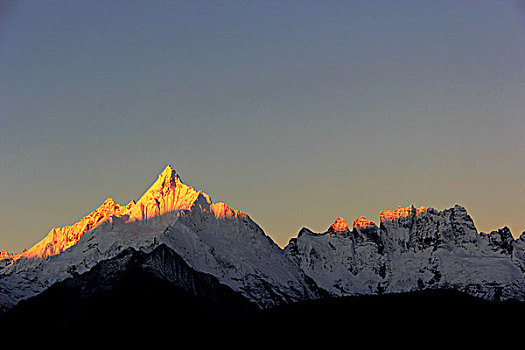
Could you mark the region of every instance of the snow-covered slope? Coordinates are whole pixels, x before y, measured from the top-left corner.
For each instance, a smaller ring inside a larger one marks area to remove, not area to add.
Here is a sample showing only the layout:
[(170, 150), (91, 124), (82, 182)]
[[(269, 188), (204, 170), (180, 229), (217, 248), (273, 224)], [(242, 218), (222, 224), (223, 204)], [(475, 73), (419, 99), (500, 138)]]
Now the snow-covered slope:
[(7, 309), (21, 300), (40, 293), (54, 283), (76, 274), (87, 271), (101, 261), (112, 258), (128, 248), (149, 252), (162, 243), (174, 250), (195, 270), (213, 274), (222, 283), (241, 293), (262, 307), (315, 297), (315, 289), (306, 281), (302, 272), (287, 258), (282, 250), (244, 213), (233, 209), (223, 203), (213, 203), (208, 195), (184, 184), (169, 165), (159, 176), (157, 180), (137, 203), (132, 202), (126, 206), (120, 206), (111, 199), (106, 200), (102, 206), (73, 226), (59, 229), (54, 229), (40, 242), (24, 253), (12, 255), (6, 254), (0, 262), (0, 308)]
[(458, 206), (442, 211), (423, 207), (419, 208), (411, 207), (380, 212), (380, 226), (362, 217), (355, 220), (352, 232), (347, 229), (334, 230), (334, 226), (344, 227), (339, 217), (326, 233), (317, 234), (305, 229), (301, 230), (298, 237), (291, 240), (285, 250), (298, 266), (322, 288), (337, 296), (411, 291), (432, 288), (453, 288), (476, 296), (494, 300), (511, 298), (525, 300), (525, 238), (514, 240), (508, 227), (488, 234), (478, 234), (473, 222), (464, 208)]
[(147, 254), (163, 244), (183, 259), (192, 270), (212, 275), (219, 281), (263, 308), (290, 302), (317, 298), (329, 294), (338, 296), (410, 291), (432, 288), (452, 288), (492, 300), (513, 298), (525, 301), (525, 237), (515, 240), (507, 228), (487, 234), (479, 234), (465, 209), (459, 206), (442, 211), (423, 207), (412, 207), (381, 211), (379, 226), (364, 217), (355, 220), (351, 230), (343, 218), (338, 218), (325, 233), (317, 234), (303, 228), (284, 250), (278, 247), (246, 213), (230, 208), (226, 203), (213, 203), (209, 195), (184, 184), (169, 165), (138, 201), (122, 206), (108, 199), (92, 213), (73, 225), (54, 229), (39, 243), (21, 254), (0, 253), (0, 311), (8, 309), (19, 301), (41, 293), (53, 284), (89, 271), (102, 261), (114, 258), (129, 248)]

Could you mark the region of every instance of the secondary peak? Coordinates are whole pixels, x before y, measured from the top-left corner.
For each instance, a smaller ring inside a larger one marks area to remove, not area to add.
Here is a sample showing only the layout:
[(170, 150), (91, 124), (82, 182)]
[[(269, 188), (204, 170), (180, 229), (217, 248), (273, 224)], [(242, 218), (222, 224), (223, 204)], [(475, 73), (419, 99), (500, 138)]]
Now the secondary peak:
[(408, 207), (403, 207), (399, 206), (396, 210), (385, 210), (380, 212), (380, 217), (381, 221), (391, 221), (396, 220), (407, 217), (411, 215), (419, 215), (431, 208), (423, 206), (417, 208), (412, 205)]
[(349, 228), (344, 218), (340, 217), (339, 217), (337, 218), (336, 218), (333, 224), (329, 227), (328, 232), (332, 232), (333, 233), (338, 232), (342, 232), (349, 231)]
[(358, 217), (360, 218), (354, 220), (353, 227), (355, 229), (365, 228), (375, 226), (377, 225), (363, 216)]

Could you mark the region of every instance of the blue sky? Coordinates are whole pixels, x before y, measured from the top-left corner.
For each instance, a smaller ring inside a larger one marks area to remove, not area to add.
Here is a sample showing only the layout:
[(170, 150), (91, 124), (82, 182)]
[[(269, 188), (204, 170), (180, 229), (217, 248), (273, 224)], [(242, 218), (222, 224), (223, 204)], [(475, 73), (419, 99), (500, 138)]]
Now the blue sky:
[(377, 222), (380, 210), (415, 204), (445, 209), (459, 203), (466, 207), (480, 230), (489, 231), (507, 225), (516, 235), (525, 230), (525, 37), (525, 10), (523, 3), (508, 1), (395, 1), (171, 1), (19, 1), (0, 4), (0, 248), (18, 252), (39, 240), (53, 227), (72, 224), (110, 197), (123, 204), (139, 197), (167, 164), (172, 164), (185, 182), (249, 214), (282, 246), (304, 226), (323, 232), (338, 215), (350, 221), (362, 214)]

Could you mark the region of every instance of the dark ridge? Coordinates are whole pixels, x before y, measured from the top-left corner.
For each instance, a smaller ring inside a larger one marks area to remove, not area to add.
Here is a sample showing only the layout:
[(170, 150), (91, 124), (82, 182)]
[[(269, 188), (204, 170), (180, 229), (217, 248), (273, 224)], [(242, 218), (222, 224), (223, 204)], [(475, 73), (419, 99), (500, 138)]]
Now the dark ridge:
[(51, 331), (68, 332), (88, 328), (91, 332), (126, 331), (156, 332), (176, 328), (180, 331), (190, 330), (196, 327), (208, 327), (230, 321), (239, 316), (255, 312), (258, 308), (240, 294), (221, 284), (214, 276), (193, 270), (172, 250), (162, 244), (152, 252), (148, 254), (128, 249), (115, 258), (101, 262), (88, 272), (55, 284), (41, 294), (20, 302), (0, 318), (0, 329), (4, 332), (19, 332), (17, 331), (44, 333)]
[(349, 344), (359, 339), (366, 339), (370, 345), (380, 342), (411, 343), (423, 339), (432, 343), (455, 336), (466, 338), (473, 336), (480, 337), (487, 328), (494, 334), (511, 332), (514, 318), (525, 314), (525, 303), (515, 301), (491, 302), (452, 290), (430, 290), (405, 293), (318, 299), (279, 306), (271, 309), (260, 310), (240, 294), (220, 283), (215, 277), (193, 270), (170, 248), (162, 245), (148, 254), (129, 249), (113, 259), (103, 261), (89, 271), (56, 284), (41, 294), (21, 302), (0, 318), (0, 333), (3, 339), (14, 337), (22, 340), (25, 335), (58, 334), (65, 336), (100, 337), (108, 334), (112, 337), (125, 336), (127, 340), (156, 338), (165, 339), (192, 337), (193, 342), (212, 341), (218, 337), (236, 342), (242, 338), (267, 339), (280, 335), (301, 343), (308, 343), (311, 337), (349, 337)]
[(425, 290), (423, 291), (390, 294), (327, 298), (284, 305), (258, 313), (256, 322), (262, 324), (271, 324), (276, 327), (297, 328), (324, 327), (345, 329), (360, 336), (369, 335), (381, 336), (388, 335), (406, 336), (417, 337), (443, 332), (442, 337), (462, 332), (465, 337), (470, 330), (478, 332), (486, 328), (508, 332), (512, 329), (512, 324), (517, 316), (525, 314), (525, 303), (513, 300), (498, 302), (494, 302), (475, 297), (453, 290)]

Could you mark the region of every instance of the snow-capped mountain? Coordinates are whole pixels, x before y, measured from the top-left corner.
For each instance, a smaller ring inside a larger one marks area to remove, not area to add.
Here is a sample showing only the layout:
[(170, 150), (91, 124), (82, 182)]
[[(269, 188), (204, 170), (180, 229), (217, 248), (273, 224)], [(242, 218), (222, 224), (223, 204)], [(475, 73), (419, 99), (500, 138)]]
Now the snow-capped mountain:
[[(123, 252), (134, 251), (146, 256), (162, 247), (187, 264), (184, 274), (213, 276), (220, 284), (264, 309), (281, 304), (324, 297), (390, 293), (431, 289), (454, 289), (491, 300), (514, 299), (525, 301), (525, 238), (514, 239), (507, 228), (487, 234), (478, 233), (465, 209), (459, 206), (442, 211), (424, 207), (408, 207), (381, 211), (379, 226), (364, 217), (355, 220), (351, 230), (343, 218), (337, 218), (325, 233), (314, 233), (304, 227), (285, 249), (279, 248), (248, 215), (223, 203), (213, 203), (209, 195), (184, 184), (179, 175), (169, 165), (137, 202), (120, 205), (109, 199), (93, 212), (72, 226), (52, 229), (44, 239), (28, 250), (16, 255), (3, 251), (0, 256), (0, 313), (11, 308), (20, 301), (40, 294), (51, 286), (70, 278), (75, 279), (95, 269), (105, 271), (104, 266), (114, 266)], [(154, 270), (162, 272), (164, 280), (170, 281), (169, 271), (173, 270), (173, 260), (160, 259)], [(181, 278), (177, 275), (173, 283), (179, 283)]]
[(291, 240), (285, 250), (292, 260), (322, 288), (337, 296), (402, 292), (429, 289), (455, 289), (476, 296), (492, 300), (514, 299), (525, 300), (525, 238), (514, 240), (508, 227), (488, 234), (478, 233), (471, 218), (463, 207), (457, 206), (440, 212), (432, 208), (399, 207), (395, 210), (387, 210), (380, 212), (380, 226), (363, 217), (355, 220), (351, 231), (341, 217), (324, 233), (315, 233), (303, 228), (297, 237)]
[(40, 293), (55, 283), (89, 270), (100, 262), (113, 258), (127, 248), (148, 252), (163, 244), (175, 251), (196, 271), (212, 274), (222, 283), (243, 295), (261, 307), (266, 307), (316, 297), (315, 285), (310, 283), (299, 268), (293, 264), (279, 247), (244, 213), (233, 209), (224, 203), (213, 203), (209, 195), (185, 185), (171, 167), (167, 166), (155, 182), (136, 203), (132, 202), (125, 206), (119, 205), (109, 198), (97, 209), (74, 225), (52, 230), (43, 240), (30, 249), (20, 254), (5, 254), (0, 263), (0, 308), (7, 310), (19, 301)]

